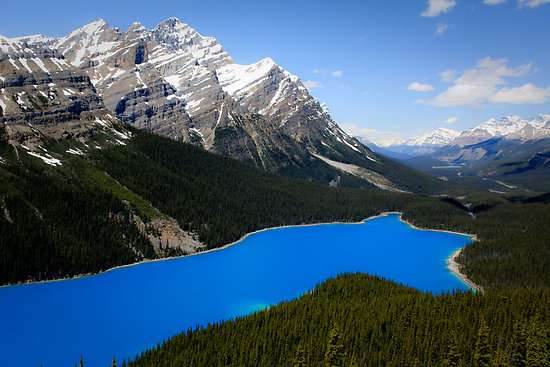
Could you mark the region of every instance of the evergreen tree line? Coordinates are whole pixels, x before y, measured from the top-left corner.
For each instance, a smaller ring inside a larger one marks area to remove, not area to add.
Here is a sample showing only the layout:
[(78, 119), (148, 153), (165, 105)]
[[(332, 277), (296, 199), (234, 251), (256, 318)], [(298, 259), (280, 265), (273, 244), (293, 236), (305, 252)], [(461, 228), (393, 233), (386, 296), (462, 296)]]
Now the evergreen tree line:
[(75, 180), (64, 180), (41, 171), (35, 171), (29, 165), (26, 168), (15, 166), (9, 174), (0, 171), (0, 195), (0, 284), (30, 280), (44, 280), (100, 271), (116, 266), (155, 256), (153, 248), (149, 242), (134, 224), (132, 214), (125, 203), (112, 195), (98, 190), (91, 190)]
[(483, 295), (470, 292), (439, 295), (424, 293), (371, 276), (355, 274), (342, 276), (326, 282), (310, 293), (297, 300), (282, 304), (250, 316), (183, 333), (130, 361), (127, 366), (139, 367), (186, 366), (324, 366), (328, 367), (353, 366), (418, 366), (533, 367), (550, 366), (550, 289), (502, 289), (488, 291)]

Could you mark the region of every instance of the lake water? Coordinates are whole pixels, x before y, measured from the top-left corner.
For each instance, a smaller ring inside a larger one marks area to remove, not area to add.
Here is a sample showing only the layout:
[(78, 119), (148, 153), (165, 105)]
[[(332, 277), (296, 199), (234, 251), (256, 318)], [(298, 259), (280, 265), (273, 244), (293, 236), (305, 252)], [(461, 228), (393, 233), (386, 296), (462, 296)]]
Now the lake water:
[(133, 356), (167, 338), (191, 327), (245, 315), (282, 301), (298, 297), (328, 278), (347, 272), (363, 272), (381, 276), (425, 291), (440, 292), (456, 289), (467, 290), (467, 286), (447, 269), (446, 260), (453, 252), (472, 241), (468, 236), (440, 232), (416, 230), (400, 220), (397, 214), (368, 220), (360, 224), (335, 224), (282, 228), (259, 232), (226, 249), (194, 256), (118, 269), (94, 276), (71, 280), (0, 288), (0, 366), (72, 367), (83, 354), (87, 367), (107, 367), (114, 355), (119, 360)]

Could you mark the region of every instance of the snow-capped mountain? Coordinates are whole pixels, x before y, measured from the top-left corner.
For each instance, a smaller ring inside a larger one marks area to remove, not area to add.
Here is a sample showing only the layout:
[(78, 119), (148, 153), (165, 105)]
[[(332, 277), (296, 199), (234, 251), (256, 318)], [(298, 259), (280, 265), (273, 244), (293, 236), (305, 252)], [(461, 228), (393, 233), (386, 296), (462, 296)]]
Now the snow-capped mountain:
[[(54, 47), (55, 39), (42, 36), (10, 38), (0, 37), (0, 125), (10, 145), (21, 148), (17, 155), (26, 153), (50, 165), (63, 165), (60, 160), (50, 155), (42, 145), (45, 138), (59, 140), (73, 138), (93, 149), (102, 149), (95, 144), (87, 144), (94, 136), (101, 135), (102, 141), (108, 144), (122, 145), (129, 135), (115, 115), (107, 110), (86, 73), (68, 63)], [(69, 154), (81, 154), (79, 149), (70, 149)]]
[(463, 131), (452, 143), (461, 146), (478, 143), (485, 140), (497, 137), (501, 137), (512, 140), (536, 140), (550, 137), (550, 115), (542, 115), (535, 118), (529, 119), (524, 119), (518, 116), (509, 116), (498, 119), (491, 119), (471, 129)]
[[(104, 20), (97, 20), (80, 28), (61, 38), (53, 38), (39, 35), (15, 38), (0, 37), (0, 84), (27, 74), (33, 77), (39, 74), (47, 81), (66, 69), (83, 77), (99, 100), (97, 107), (122, 121), (174, 139), (192, 143), (219, 154), (224, 154), (267, 170), (295, 176), (338, 182), (340, 175), (357, 178), (377, 186), (372, 177), (384, 174), (397, 179), (399, 168), (392, 167), (360, 142), (343, 131), (331, 117), (327, 109), (314, 99), (299, 78), (286, 70), (269, 57), (249, 65), (237, 64), (215, 38), (204, 36), (177, 18), (169, 18), (150, 30), (138, 23), (132, 24), (127, 31), (110, 27)], [(0, 117), (5, 121), (7, 115), (33, 111), (35, 117), (37, 105), (29, 101), (26, 111), (16, 111), (23, 105), (13, 106), (13, 96), (6, 96), (2, 101)], [(356, 169), (345, 171), (346, 164), (353, 164)], [(383, 187), (393, 187), (389, 179)], [(33, 118), (27, 116), (27, 122), (33, 124)], [(75, 90), (74, 100), (82, 90)], [(61, 89), (58, 94), (71, 93)], [(403, 183), (407, 179), (398, 178)]]
[(411, 139), (401, 144), (397, 144), (385, 147), (385, 151), (403, 154), (410, 156), (427, 155), (435, 153), (441, 150), (445, 154), (444, 156), (448, 158), (447, 154), (451, 147), (456, 147), (452, 151), (458, 151), (464, 147), (477, 144), (495, 138), (500, 138), (512, 141), (523, 142), (550, 138), (550, 115), (541, 115), (537, 117), (529, 119), (525, 119), (518, 116), (509, 116), (498, 119), (491, 119), (472, 128), (459, 132), (445, 128), (440, 128)]
[(411, 139), (405, 142), (404, 145), (415, 146), (442, 146), (450, 144), (456, 137), (460, 135), (460, 132), (451, 129), (445, 128), (438, 128), (434, 130), (421, 135)]
[(310, 94), (298, 78), (282, 68), (269, 57), (250, 65), (237, 65), (215, 38), (204, 36), (176, 18), (168, 18), (149, 31), (136, 22), (125, 32), (110, 27), (100, 19), (76, 30), (55, 42), (55, 48), (73, 65), (85, 69), (108, 108), (124, 121), (170, 137), (198, 144), (209, 150), (233, 156), (269, 170), (276, 170), (289, 165), (299, 166), (311, 159), (310, 151), (333, 149), (332, 154), (359, 154), (366, 161), (372, 152), (343, 132)]
[(438, 128), (405, 141), (404, 143), (387, 146), (384, 149), (387, 154), (391, 156), (396, 156), (390, 153), (395, 153), (402, 155), (401, 158), (406, 157), (430, 154), (442, 147), (451, 143), (461, 133), (454, 130), (446, 128)]

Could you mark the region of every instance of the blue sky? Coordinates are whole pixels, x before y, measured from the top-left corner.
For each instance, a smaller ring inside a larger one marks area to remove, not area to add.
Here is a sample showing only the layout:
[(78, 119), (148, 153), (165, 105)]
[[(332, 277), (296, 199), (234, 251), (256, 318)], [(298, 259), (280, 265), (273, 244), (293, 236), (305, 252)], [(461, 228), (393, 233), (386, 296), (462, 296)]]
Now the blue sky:
[(0, 33), (6, 36), (40, 33), (58, 36), (97, 18), (103, 18), (111, 25), (125, 29), (136, 19), (149, 28), (168, 16), (177, 16), (203, 34), (215, 36), (238, 63), (252, 63), (268, 55), (307, 83), (314, 95), (328, 105), (336, 121), (353, 132), (381, 141), (399, 136), (406, 137), (438, 127), (447, 127), (459, 130), (470, 127), (489, 118), (517, 114), (527, 117), (550, 112), (550, 0), (343, 0), (337, 1), (287, 0), (271, 1), (241, 0), (117, 1), (111, 0), (77, 1), (28, 1), (9, 1), (2, 5), (3, 14)]

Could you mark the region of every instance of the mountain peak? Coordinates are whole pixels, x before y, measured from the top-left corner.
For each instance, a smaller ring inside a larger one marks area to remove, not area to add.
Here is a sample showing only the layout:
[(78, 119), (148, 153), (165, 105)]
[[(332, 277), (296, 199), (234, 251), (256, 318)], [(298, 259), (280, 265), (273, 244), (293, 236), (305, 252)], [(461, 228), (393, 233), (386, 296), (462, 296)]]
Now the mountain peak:
[(91, 34), (96, 32), (101, 29), (108, 26), (107, 22), (103, 19), (100, 18), (89, 23), (78, 29), (77, 31), (79, 30), (85, 33)]
[(128, 30), (128, 33), (139, 32), (146, 31), (146, 29), (140, 22), (136, 21), (131, 24)]
[(159, 23), (156, 27), (156, 29), (165, 29), (169, 28), (178, 29), (186, 27), (190, 27), (189, 26), (176, 17), (169, 17)]
[(455, 138), (461, 134), (457, 131), (447, 128), (440, 127), (434, 130), (421, 135), (406, 142), (405, 145), (418, 146), (430, 145), (433, 146), (441, 146), (449, 144)]

